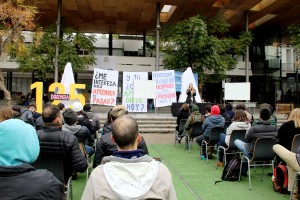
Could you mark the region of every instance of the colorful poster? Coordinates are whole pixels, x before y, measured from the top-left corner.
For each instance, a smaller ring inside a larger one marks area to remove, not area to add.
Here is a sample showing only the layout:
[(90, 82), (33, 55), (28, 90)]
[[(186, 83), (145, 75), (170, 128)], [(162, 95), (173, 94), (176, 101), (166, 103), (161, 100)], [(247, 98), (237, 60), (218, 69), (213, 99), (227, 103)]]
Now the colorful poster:
[[(182, 78), (182, 76), (183, 72), (175, 71), (175, 76), (176, 88), (176, 92), (181, 92)], [(196, 83), (197, 86), (198, 84), (198, 73), (193, 73)]]
[(192, 71), (191, 67), (188, 67), (184, 73), (182, 74), (182, 78), (181, 93), (179, 97), (179, 101), (177, 102), (186, 102), (187, 95), (186, 92), (187, 88), (188, 90), (189, 84), (193, 84), (194, 89), (195, 87), (196, 93), (195, 100), (197, 103), (201, 103), (202, 102), (201, 98), (199, 94), (198, 85), (197, 86), (196, 81)]
[(174, 70), (169, 70), (165, 71), (162, 71), (152, 72), (152, 80), (156, 81), (156, 107), (161, 107), (168, 106), (172, 105), (172, 102), (176, 102), (176, 97), (175, 75)]
[(123, 105), (127, 108), (129, 112), (147, 112), (147, 99), (143, 98), (133, 98), (133, 88), (134, 80), (148, 80), (148, 73), (146, 72), (123, 72), (123, 92), (122, 105)]
[(106, 70), (95, 68), (94, 67), (94, 72), (92, 86), (91, 97), (90, 104), (97, 104), (102, 105), (115, 106), (116, 104), (116, 99), (118, 87), (118, 76), (119, 72), (117, 71)]

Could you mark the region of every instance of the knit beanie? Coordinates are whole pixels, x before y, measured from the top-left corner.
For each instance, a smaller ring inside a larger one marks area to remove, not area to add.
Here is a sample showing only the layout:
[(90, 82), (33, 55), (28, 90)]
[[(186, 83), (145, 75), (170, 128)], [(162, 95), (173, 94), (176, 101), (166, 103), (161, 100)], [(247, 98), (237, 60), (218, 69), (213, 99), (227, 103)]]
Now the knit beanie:
[(199, 109), (197, 105), (193, 105), (192, 110), (192, 112), (199, 111)]
[(79, 112), (84, 109), (83, 108), (83, 107), (81, 103), (80, 102), (76, 102), (72, 104), (72, 108), (75, 112)]
[(214, 115), (219, 115), (220, 113), (220, 109), (218, 105), (215, 105), (211, 107), (211, 113), (209, 114)]
[(30, 125), (21, 120), (17, 119), (10, 119), (4, 121), (0, 123), (0, 166), (17, 166), (24, 163), (30, 163), (34, 162), (37, 158), (39, 154), (40, 150), (39, 142), (36, 131), (33, 126)]
[(119, 118), (117, 117), (121, 116), (125, 114), (128, 114), (128, 110), (122, 105), (117, 105), (119, 106), (115, 106), (111, 111), (111, 116), (115, 118)]
[(75, 124), (78, 120), (76, 112), (75, 113), (72, 109), (68, 108), (63, 112), (63, 114), (64, 122), (69, 125), (71, 126)]

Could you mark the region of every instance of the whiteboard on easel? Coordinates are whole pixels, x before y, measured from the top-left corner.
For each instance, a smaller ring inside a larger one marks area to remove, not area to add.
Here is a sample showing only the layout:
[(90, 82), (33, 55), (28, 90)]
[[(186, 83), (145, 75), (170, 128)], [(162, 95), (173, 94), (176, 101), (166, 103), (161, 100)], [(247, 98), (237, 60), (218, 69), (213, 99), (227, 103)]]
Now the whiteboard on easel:
[(133, 89), (133, 98), (142, 98), (155, 99), (156, 97), (156, 81), (148, 80), (134, 80)]
[(224, 99), (227, 100), (250, 100), (250, 82), (243, 82), (245, 83), (239, 82), (241, 83), (225, 83)]

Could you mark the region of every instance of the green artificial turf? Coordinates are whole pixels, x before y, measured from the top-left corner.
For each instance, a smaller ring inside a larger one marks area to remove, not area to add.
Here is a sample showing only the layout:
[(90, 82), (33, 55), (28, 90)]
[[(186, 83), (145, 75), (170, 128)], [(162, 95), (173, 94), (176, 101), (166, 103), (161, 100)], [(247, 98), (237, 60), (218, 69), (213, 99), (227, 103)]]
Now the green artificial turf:
[[(147, 145), (151, 156), (161, 158), (163, 163), (168, 167), (173, 176), (173, 181), (177, 195), (178, 200), (192, 200), (196, 199), (207, 200), (267, 200), (285, 200), (289, 199), (289, 195), (284, 195), (274, 192), (272, 185), (271, 178), (266, 174), (272, 171), (270, 167), (265, 169), (265, 175), (263, 181), (261, 181), (262, 167), (257, 167), (255, 173), (251, 168), (252, 191), (248, 189), (248, 178), (242, 178), (240, 182), (232, 182), (224, 181), (215, 185), (215, 181), (220, 180), (223, 168), (216, 168), (215, 164), (216, 160), (211, 158), (207, 164), (205, 160), (200, 160), (198, 147), (194, 144), (190, 154), (184, 150), (184, 144), (177, 144), (176, 146), (173, 144), (156, 144), (154, 145)], [(73, 196), (75, 200), (80, 199), (86, 183), (85, 173), (79, 174), (77, 180), (73, 181)]]

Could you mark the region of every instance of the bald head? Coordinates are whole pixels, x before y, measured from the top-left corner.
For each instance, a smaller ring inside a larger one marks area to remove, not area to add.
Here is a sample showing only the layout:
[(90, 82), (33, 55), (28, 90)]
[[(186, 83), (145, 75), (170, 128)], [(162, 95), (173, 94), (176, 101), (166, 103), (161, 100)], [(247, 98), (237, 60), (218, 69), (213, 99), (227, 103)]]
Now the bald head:
[(116, 143), (118, 147), (123, 148), (129, 147), (134, 145), (138, 136), (138, 125), (135, 119), (130, 116), (126, 115), (125, 115), (118, 117), (112, 124), (112, 134), (113, 138)]

